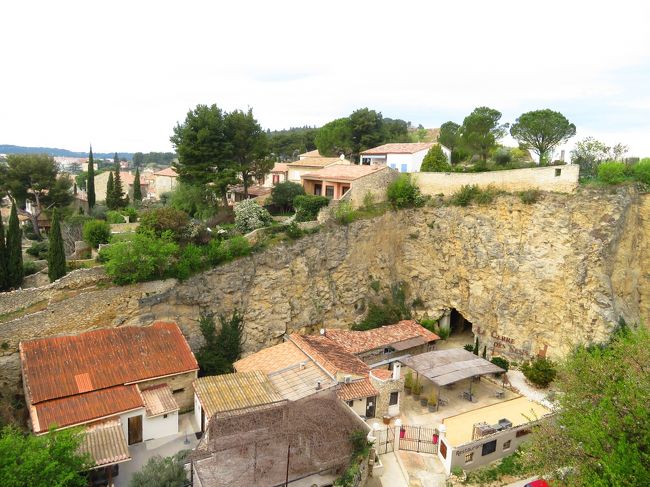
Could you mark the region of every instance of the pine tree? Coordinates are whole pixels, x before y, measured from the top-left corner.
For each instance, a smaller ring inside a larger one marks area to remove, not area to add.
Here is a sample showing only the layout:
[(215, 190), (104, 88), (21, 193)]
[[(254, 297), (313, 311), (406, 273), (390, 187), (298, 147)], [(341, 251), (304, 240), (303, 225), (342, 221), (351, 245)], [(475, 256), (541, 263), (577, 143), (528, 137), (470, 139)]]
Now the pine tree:
[(118, 168), (119, 170), (119, 160), (118, 155), (116, 152), (114, 155), (114, 163)]
[(134, 175), (133, 192), (133, 197), (134, 203), (137, 202), (141, 202), (142, 200), (142, 195), (140, 183), (140, 177), (139, 168), (136, 168), (135, 177)]
[(124, 194), (121, 180), (119, 163), (115, 165), (115, 173), (113, 191), (113, 201), (116, 208), (122, 208), (128, 206), (128, 196)]
[(5, 235), (4, 226), (0, 215), (0, 292), (8, 289), (7, 251), (5, 241)]
[(86, 185), (87, 189), (87, 196), (88, 204), (90, 211), (95, 205), (96, 201), (94, 179), (94, 162), (92, 150), (92, 146), (91, 145), (89, 155), (87, 175), (87, 181)]
[(486, 357), (487, 355), (487, 347), (485, 344), (483, 350), (482, 354), (482, 358), (484, 359), (488, 358)]
[(113, 211), (116, 207), (115, 200), (115, 195), (114, 188), (115, 188), (113, 175), (110, 171), (107, 183), (106, 192), (106, 198), (105, 202), (108, 209)]
[(474, 355), (478, 356), (479, 352), (479, 340), (477, 336), (476, 339), (473, 351)]
[(21, 286), (23, 279), (22, 237), (22, 231), (19, 225), (16, 203), (13, 202), (8, 228), (6, 241), (7, 261), (7, 268), (8, 288), (17, 288)]
[(49, 235), (49, 245), (47, 261), (48, 263), (48, 276), (51, 283), (67, 274), (64, 245), (59, 220), (58, 210), (54, 209), (52, 217), (52, 226)]

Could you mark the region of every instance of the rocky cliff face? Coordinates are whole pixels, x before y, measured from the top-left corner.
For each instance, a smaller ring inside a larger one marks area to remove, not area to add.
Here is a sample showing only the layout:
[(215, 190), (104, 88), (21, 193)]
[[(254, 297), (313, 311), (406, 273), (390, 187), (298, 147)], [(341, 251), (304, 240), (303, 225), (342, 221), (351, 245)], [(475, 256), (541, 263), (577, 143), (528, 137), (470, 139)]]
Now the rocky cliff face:
[[(536, 205), (524, 205), (514, 196), (503, 196), (490, 206), (465, 208), (451, 207), (428, 208), (390, 213), (373, 220), (359, 221), (344, 227), (334, 227), (201, 274), (181, 283), (172, 280), (109, 288), (97, 271), (70, 277), (43, 290), (28, 290), (0, 295), (0, 309), (5, 317), (0, 326), (2, 382), (14, 386), (19, 376), (18, 341), (60, 333), (74, 333), (101, 326), (142, 325), (157, 319), (172, 319), (178, 322), (194, 348), (202, 343), (196, 320), (201, 309), (227, 314), (236, 308), (244, 311), (247, 337), (245, 349), (250, 352), (278, 342), (285, 332), (316, 329), (321, 326), (344, 327), (363, 318), (369, 301), (389, 292), (390, 284), (405, 283), (409, 302), (420, 297), (417, 314), (438, 318), (446, 309), (454, 308), (473, 323), (473, 331), (491, 352), (517, 360), (541, 353), (558, 358), (579, 342), (603, 341), (621, 316), (629, 322), (649, 321), (650, 307), (650, 197), (627, 189), (612, 193), (583, 190), (573, 195), (545, 194)], [(374, 280), (382, 286), (378, 294), (370, 286)]]

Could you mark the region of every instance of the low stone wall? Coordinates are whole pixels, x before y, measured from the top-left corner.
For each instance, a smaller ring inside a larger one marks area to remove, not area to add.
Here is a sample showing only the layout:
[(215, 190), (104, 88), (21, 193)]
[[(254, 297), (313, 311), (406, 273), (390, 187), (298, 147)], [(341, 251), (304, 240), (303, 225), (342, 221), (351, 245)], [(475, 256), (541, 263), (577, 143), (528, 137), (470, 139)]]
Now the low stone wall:
[(111, 233), (114, 234), (128, 233), (132, 233), (136, 231), (139, 226), (139, 222), (128, 223), (124, 223), (110, 224)]
[(386, 201), (386, 190), (389, 184), (397, 178), (399, 174), (396, 170), (387, 167), (385, 170), (379, 171), (368, 175), (352, 182), (350, 190), (340, 199), (350, 201), (354, 208), (358, 208), (364, 204), (364, 198), (369, 192), (373, 197), (373, 202), (378, 203)]
[(573, 193), (578, 185), (579, 165), (567, 165), (472, 173), (435, 173), (423, 172), (414, 174), (414, 178), (423, 194), (428, 195), (435, 195), (442, 194), (447, 196), (457, 192), (463, 185), (477, 185), (481, 187), (493, 186), (510, 192), (534, 189), (564, 193)]

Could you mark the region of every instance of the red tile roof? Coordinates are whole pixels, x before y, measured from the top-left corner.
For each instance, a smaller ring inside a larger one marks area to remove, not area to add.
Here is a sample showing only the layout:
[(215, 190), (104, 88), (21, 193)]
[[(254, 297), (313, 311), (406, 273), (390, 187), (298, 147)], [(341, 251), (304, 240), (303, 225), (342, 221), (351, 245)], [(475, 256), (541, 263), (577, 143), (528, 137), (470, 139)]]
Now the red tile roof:
[(413, 320), (403, 320), (395, 324), (365, 331), (355, 331), (334, 329), (326, 330), (326, 336), (336, 343), (348, 352), (356, 354), (371, 350), (385, 347), (414, 338), (422, 338), (424, 343), (432, 342), (439, 339), (440, 337), (426, 329)]
[(341, 374), (348, 374), (360, 376), (367, 376), (369, 372), (369, 367), (362, 361), (352, 354), (346, 351), (339, 345), (325, 336), (317, 335), (303, 335), (293, 334), (289, 337), (296, 345), (332, 375)]
[(364, 165), (332, 165), (316, 172), (305, 174), (300, 177), (306, 179), (329, 180), (334, 180), (353, 181), (366, 176), (383, 170), (387, 170), (387, 166), (383, 165), (376, 165), (372, 166)]
[(279, 172), (287, 172), (289, 168), (288, 164), (284, 163), (275, 163), (275, 164), (271, 171), (272, 173)]
[(46, 432), (50, 426), (64, 427), (88, 422), (138, 408), (143, 407), (143, 401), (136, 385), (122, 385), (39, 403), (31, 407), (31, 415), (34, 433)]
[(371, 371), (371, 375), (383, 381), (389, 380), (392, 378), (393, 374), (394, 373), (390, 370), (386, 369), (372, 369)]
[(346, 401), (375, 396), (379, 394), (368, 378), (365, 379), (348, 383), (341, 383), (340, 388), (337, 392), (337, 395), (341, 400)]
[(361, 155), (401, 154), (410, 154), (429, 149), (436, 143), (430, 142), (422, 142), (418, 143), (391, 143), (382, 145), (362, 152)]
[(171, 167), (168, 167), (160, 171), (153, 173), (157, 176), (178, 177), (178, 173)]
[(317, 148), (314, 150), (310, 151), (300, 154), (299, 153), (299, 157), (307, 158), (308, 157), (322, 157)]
[[(135, 178), (135, 174), (133, 173), (120, 171), (120, 178), (123, 184), (129, 185), (133, 185)], [(148, 186), (149, 182), (144, 178), (141, 175), (140, 180), (141, 187), (142, 186)]]
[(97, 390), (153, 378), (197, 370), (198, 364), (179, 328), (175, 323), (159, 322), (147, 327), (126, 327), (94, 330), (74, 336), (63, 336), (32, 340), (20, 343), (20, 353), (26, 392), (30, 404), (78, 394), (90, 390)]

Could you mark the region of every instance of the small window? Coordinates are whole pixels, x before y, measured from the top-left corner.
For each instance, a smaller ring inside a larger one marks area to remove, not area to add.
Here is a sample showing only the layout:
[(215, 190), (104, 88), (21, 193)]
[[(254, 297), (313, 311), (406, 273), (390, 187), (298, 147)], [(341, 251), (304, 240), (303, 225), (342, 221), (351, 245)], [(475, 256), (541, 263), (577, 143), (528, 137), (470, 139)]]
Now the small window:
[(555, 171), (555, 177), (557, 177), (561, 176), (561, 170), (560, 168), (556, 168)]
[(185, 391), (185, 389), (183, 388), (178, 388), (180, 389), (175, 389), (171, 392), (174, 394), (181, 393)]
[(389, 347), (385, 347), (383, 353), (386, 354), (390, 354), (392, 351), (393, 350)]
[(371, 163), (371, 159), (366, 157), (362, 158), (362, 164), (365, 165), (370, 165)]
[(496, 440), (493, 440), (482, 445), (482, 456), (484, 456), (492, 453), (497, 450), (496, 449)]
[(168, 414), (164, 414), (163, 417), (165, 420), (168, 416)]
[(516, 436), (517, 438), (523, 436), (530, 434), (531, 430), (529, 429), (523, 429), (516, 432)]
[(347, 401), (347, 404), (349, 407), (353, 407), (354, 402), (352, 399), (351, 401)]
[(331, 198), (335, 197), (334, 196), (334, 187), (332, 186), (326, 186), (326, 197)]
[(391, 392), (390, 394), (389, 405), (391, 406), (396, 405), (398, 404), (399, 396), (399, 392), (395, 391), (397, 392)]
[(401, 167), (400, 172), (404, 173), (407, 172), (408, 172), (408, 165), (406, 164), (401, 164)]
[(470, 452), (465, 454), (465, 463), (467, 464), (472, 462), (473, 460), (474, 452)]
[(509, 450), (511, 445), (511, 440), (509, 440), (503, 443), (503, 450)]
[(391, 162), (390, 166), (392, 169), (396, 169), (397, 168), (396, 164), (392, 163)]

